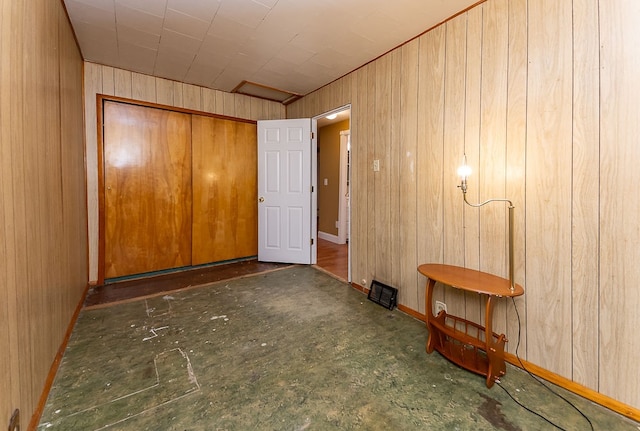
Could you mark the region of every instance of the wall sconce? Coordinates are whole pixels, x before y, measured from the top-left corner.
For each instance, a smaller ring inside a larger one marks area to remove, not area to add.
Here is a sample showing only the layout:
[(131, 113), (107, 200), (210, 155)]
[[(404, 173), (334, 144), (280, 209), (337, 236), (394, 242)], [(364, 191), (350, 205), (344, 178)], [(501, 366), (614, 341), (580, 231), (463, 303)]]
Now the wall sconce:
[(466, 196), (467, 190), (467, 177), (471, 175), (472, 171), (470, 167), (467, 165), (466, 158), (466, 153), (463, 157), (463, 163), (457, 170), (458, 175), (461, 177), (461, 184), (456, 187), (460, 188), (463, 194), (463, 199), (466, 204), (472, 207), (479, 208), (491, 202), (504, 202), (508, 204), (509, 222), (509, 275), (510, 289), (513, 293), (515, 289), (514, 274), (514, 239), (513, 230), (514, 208), (515, 208), (510, 200), (505, 198), (498, 198), (490, 199), (477, 204), (469, 203)]

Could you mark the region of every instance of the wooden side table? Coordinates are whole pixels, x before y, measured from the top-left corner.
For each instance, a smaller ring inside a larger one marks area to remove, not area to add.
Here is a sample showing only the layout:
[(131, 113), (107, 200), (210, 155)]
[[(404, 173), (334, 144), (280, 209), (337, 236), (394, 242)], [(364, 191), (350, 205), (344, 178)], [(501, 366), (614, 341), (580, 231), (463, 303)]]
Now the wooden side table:
[[(497, 334), (492, 331), (492, 315), (494, 298), (503, 297), (516, 297), (524, 294), (524, 289), (517, 283), (511, 291), (509, 280), (490, 274), (456, 266), (440, 264), (423, 264), (418, 267), (418, 271), (428, 278), (426, 290), (425, 304), (426, 322), (429, 332), (429, 336), (426, 348), (427, 353), (431, 353), (435, 350), (454, 363), (475, 373), (486, 376), (486, 384), (488, 388), (492, 387), (495, 381), (506, 373), (504, 357), (504, 346), (507, 340), (504, 334)], [(436, 317), (432, 312), (433, 291), (436, 281), (454, 288), (486, 295), (485, 326), (441, 311)]]

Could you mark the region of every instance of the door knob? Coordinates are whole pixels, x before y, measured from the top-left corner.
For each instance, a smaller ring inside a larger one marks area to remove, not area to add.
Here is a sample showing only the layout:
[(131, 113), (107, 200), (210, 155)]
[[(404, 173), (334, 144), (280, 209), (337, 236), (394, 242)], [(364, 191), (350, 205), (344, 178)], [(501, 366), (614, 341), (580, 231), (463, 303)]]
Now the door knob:
[(259, 197), (258, 201), (262, 203), (263, 201), (264, 203), (264, 197)]

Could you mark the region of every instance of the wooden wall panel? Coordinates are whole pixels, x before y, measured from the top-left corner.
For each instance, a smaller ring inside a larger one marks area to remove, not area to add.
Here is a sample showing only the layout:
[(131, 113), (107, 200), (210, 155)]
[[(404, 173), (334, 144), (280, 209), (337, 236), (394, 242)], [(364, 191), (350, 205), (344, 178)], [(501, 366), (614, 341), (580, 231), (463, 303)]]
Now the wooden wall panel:
[(102, 69), (102, 93), (106, 95), (115, 95), (115, 76), (113, 67), (104, 66)]
[(398, 175), (400, 216), (399, 221), (401, 228), (399, 237), (400, 277), (397, 285), (406, 287), (399, 291), (399, 302), (416, 311), (420, 308), (418, 292), (424, 287), (418, 285), (417, 260), (416, 256), (417, 238), (416, 234), (417, 218), (416, 186), (417, 182), (417, 168), (416, 164), (418, 139), (417, 126), (418, 121), (416, 116), (418, 100), (418, 65), (419, 41), (416, 39), (402, 47), (401, 79), (399, 124), (400, 132), (400, 158)]
[[(507, 118), (506, 131), (507, 135), (506, 160), (506, 192), (505, 196), (512, 200), (514, 207), (514, 272), (515, 278), (522, 286), (526, 285), (525, 268), (525, 181), (526, 149), (527, 81), (527, 0), (509, 0), (509, 40), (507, 88)], [(526, 352), (526, 331), (517, 332), (519, 321), (525, 322), (526, 316), (526, 303), (527, 295), (515, 298), (516, 310), (513, 302), (508, 301), (507, 306), (506, 334), (510, 342), (506, 345), (508, 352), (520, 354)]]
[[(98, 279), (98, 177), (96, 94), (108, 94), (105, 90), (105, 85), (110, 87), (112, 80), (115, 96), (182, 108), (194, 109), (209, 113), (233, 116), (230, 112), (235, 113), (235, 95), (160, 78), (156, 78), (125, 70), (84, 62), (85, 93), (84, 99), (86, 127), (85, 132), (87, 183), (89, 250), (89, 281), (95, 283)], [(285, 107), (279, 103), (259, 100), (264, 104), (262, 112), (267, 114), (268, 119), (280, 119), (285, 117)], [(245, 103), (250, 108), (242, 108), (242, 114), (248, 115), (242, 119), (251, 119), (251, 103)], [(113, 74), (113, 79), (108, 77), (105, 84), (104, 73)]]
[(374, 190), (378, 190), (377, 199), (371, 202), (376, 204), (370, 207), (374, 222), (370, 225), (375, 233), (370, 238), (370, 244), (375, 251), (375, 258), (372, 262), (376, 270), (374, 274), (375, 278), (386, 283), (391, 283), (391, 267), (384, 262), (389, 262), (392, 257), (390, 247), (391, 241), (390, 204), (391, 186), (390, 181), (391, 163), (390, 152), (392, 144), (390, 138), (390, 128), (391, 122), (382, 119), (389, 119), (391, 115), (391, 56), (386, 56), (375, 63), (369, 72), (372, 72), (370, 84), (375, 87), (375, 104), (371, 104), (374, 110), (371, 123), (374, 127), (373, 134), (374, 159), (379, 160), (379, 171), (372, 174)]
[(173, 81), (167, 79), (157, 78), (156, 81), (156, 103), (163, 105), (174, 106), (174, 85)]
[[(444, 261), (456, 265), (464, 266), (464, 229), (463, 216), (465, 209), (461, 191), (457, 187), (459, 179), (456, 173), (457, 167), (461, 164), (464, 152), (465, 138), (465, 86), (460, 84), (465, 82), (466, 44), (466, 38), (467, 20), (464, 14), (447, 22), (444, 26), (446, 41), (445, 64), (444, 101), (443, 127), (446, 132), (443, 136), (443, 217), (446, 221), (443, 226), (443, 257)], [(445, 289), (442, 298), (447, 305), (448, 312), (458, 316), (465, 316), (465, 292), (453, 289)]]
[[(45, 310), (44, 297), (36, 293), (45, 280), (43, 276), (43, 263), (46, 258), (45, 249), (47, 243), (45, 238), (46, 232), (42, 230), (42, 219), (47, 211), (44, 202), (45, 175), (43, 171), (45, 162), (42, 156), (47, 150), (48, 144), (45, 140), (46, 126), (46, 111), (44, 107), (48, 105), (50, 95), (46, 89), (31, 85), (26, 85), (24, 91), (25, 102), (23, 106), (25, 128), (23, 132), (22, 167), (24, 175), (22, 187), (22, 195), (31, 197), (24, 200), (24, 215), (26, 227), (25, 242), (32, 247), (27, 253), (25, 265), (26, 277), (25, 297), (30, 303), (24, 307), (37, 310)], [(31, 396), (30, 403), (35, 404), (37, 391), (37, 375), (47, 375), (40, 368), (44, 365), (34, 359), (42, 356), (48, 347), (49, 340), (43, 339), (42, 344), (38, 344), (38, 328), (46, 327), (46, 317), (39, 314), (34, 314), (34, 319), (28, 322), (22, 335), (29, 343), (29, 354), (21, 364), (28, 377), (28, 384), (25, 388)], [(47, 82), (46, 71), (45, 52), (49, 47), (42, 33), (36, 32), (25, 37), (23, 49), (34, 54), (31, 67), (25, 67), (24, 74), (26, 82)], [(48, 7), (31, 2), (25, 6), (25, 28), (44, 27), (45, 16), (48, 12)], [(33, 103), (38, 97), (42, 99), (39, 103)]]
[(350, 236), (351, 248), (351, 255), (357, 255), (358, 259), (351, 258), (352, 264), (352, 279), (366, 286), (371, 279), (370, 270), (368, 264), (370, 250), (368, 242), (368, 221), (369, 209), (368, 205), (367, 180), (370, 170), (370, 165), (373, 159), (370, 155), (368, 142), (369, 136), (369, 130), (368, 125), (370, 121), (368, 116), (369, 96), (367, 85), (368, 66), (357, 71), (357, 84), (358, 98), (357, 103), (360, 108), (360, 115), (354, 117), (354, 112), (351, 113), (351, 120), (352, 128), (358, 130), (358, 138), (352, 135), (351, 149), (353, 170), (352, 175), (352, 204), (351, 209), (352, 213), (351, 232), (358, 232), (358, 234)]
[(187, 109), (198, 111), (202, 111), (201, 91), (201, 87), (189, 84), (183, 84), (183, 107)]
[(75, 37), (68, 23), (66, 14), (62, 9), (58, 12), (60, 39), (59, 47), (60, 57), (60, 121), (61, 165), (62, 179), (61, 183), (63, 216), (62, 220), (63, 232), (60, 249), (64, 250), (62, 262), (54, 263), (61, 266), (62, 276), (60, 282), (74, 287), (64, 290), (60, 313), (56, 316), (58, 320), (57, 327), (62, 328), (68, 325), (71, 314), (78, 304), (78, 296), (86, 285), (88, 280), (86, 205), (85, 159), (84, 154), (84, 119), (81, 114), (83, 110), (83, 95), (79, 86), (83, 79), (83, 65), (75, 41)]
[[(376, 89), (376, 63), (371, 63), (365, 68), (366, 74), (366, 89), (369, 101), (367, 105), (366, 139), (368, 168), (365, 171), (366, 175), (364, 179), (367, 189), (375, 192), (376, 176), (379, 173), (374, 172), (372, 164), (375, 159), (379, 159), (380, 155), (376, 151), (376, 130), (375, 125), (382, 119), (376, 117), (377, 98)], [(378, 253), (378, 248), (381, 242), (377, 237), (376, 222), (378, 208), (376, 204), (378, 200), (383, 205), (387, 196), (385, 196), (385, 190), (379, 190), (380, 195), (379, 199), (372, 199), (370, 194), (365, 195), (367, 206), (364, 224), (367, 230), (366, 239), (367, 257), (366, 266), (367, 270), (365, 278), (368, 280), (369, 287), (372, 280), (388, 270), (385, 268), (378, 268), (376, 264)], [(318, 101), (315, 103), (320, 106)]]
[[(459, 263), (461, 252), (465, 266), (507, 275), (507, 209), (498, 202), (478, 210), (461, 206), (452, 176), (458, 163), (454, 154), (464, 149), (475, 172), (470, 178), (469, 201), (476, 202), (493, 197), (508, 197), (515, 204), (515, 280), (527, 290), (516, 302), (523, 329), (519, 355), (535, 364), (639, 409), (640, 397), (635, 380), (640, 345), (635, 333), (640, 325), (639, 269), (640, 231), (635, 228), (640, 199), (632, 188), (639, 182), (640, 148), (637, 144), (640, 90), (638, 60), (640, 5), (625, 0), (560, 2), (549, 0), (489, 0), (369, 64), (288, 106), (288, 117), (314, 117), (327, 108), (351, 103), (353, 159), (351, 257), (354, 282), (362, 283), (377, 274), (389, 274), (395, 282), (397, 259), (376, 259), (381, 250), (398, 250), (404, 263), (398, 283), (400, 303), (413, 311), (424, 313), (424, 277), (411, 274), (420, 262)], [(515, 352), (519, 322), (513, 304), (502, 302), (495, 314), (497, 328), (507, 333), (509, 352)], [(371, 170), (372, 160), (384, 157), (390, 149), (390, 175), (380, 182)], [(465, 297), (464, 312), (467, 318), (482, 320), (483, 311), (476, 298)], [(372, 211), (390, 204), (389, 226), (401, 217), (403, 228), (398, 234)], [(394, 136), (399, 127), (403, 145), (398, 149), (391, 138), (386, 149), (380, 136)], [(439, 298), (459, 300), (438, 287)], [(379, 237), (388, 237), (391, 245), (381, 245)], [(396, 74), (403, 76), (399, 86), (394, 82)], [(389, 195), (399, 189), (398, 201)], [(391, 102), (390, 116), (382, 115)], [(396, 204), (403, 210), (394, 216)], [(343, 90), (350, 80), (351, 91)]]
[[(445, 27), (441, 26), (420, 37), (418, 107), (417, 115), (418, 119), (417, 187), (419, 191), (417, 198), (417, 262), (443, 262), (443, 249), (444, 243), (442, 198), (443, 200), (443, 168), (444, 109), (445, 45)], [(421, 291), (419, 312), (425, 314), (424, 286)], [(437, 286), (434, 292), (434, 297), (440, 300), (444, 299), (442, 286)], [(426, 283), (426, 278), (419, 276), (423, 287)]]
[(572, 189), (573, 197), (572, 214), (572, 295), (573, 377), (575, 381), (588, 387), (598, 387), (598, 374), (594, 372), (598, 367), (599, 348), (594, 348), (594, 334), (599, 334), (599, 320), (592, 317), (598, 315), (598, 283), (599, 279), (598, 262), (599, 230), (598, 221), (599, 203), (598, 198), (599, 176), (593, 174), (599, 170), (599, 137), (600, 133), (599, 110), (599, 97), (600, 85), (597, 73), (592, 73), (599, 69), (598, 4), (596, 0), (574, 0), (574, 17), (573, 48), (574, 52), (573, 75), (573, 142)]
[[(483, 4), (483, 28), (481, 88), (480, 125), (480, 139), (478, 153), (477, 175), (470, 176), (470, 182), (479, 189), (478, 198), (480, 202), (493, 198), (506, 198), (506, 141), (508, 46), (508, 0), (496, 0)], [(480, 270), (496, 274), (504, 277), (508, 276), (508, 258), (507, 237), (508, 233), (507, 204), (502, 202), (493, 202), (476, 209), (480, 223), (480, 241), (479, 258)], [(506, 332), (506, 301), (498, 301), (494, 311), (494, 330), (498, 333)]]
[(157, 101), (155, 78), (151, 76), (137, 73), (131, 73), (131, 86), (132, 90), (131, 99), (154, 103)]
[[(484, 5), (480, 5), (467, 13), (466, 30), (465, 95), (464, 142), (464, 150), (469, 166), (479, 166), (481, 103), (481, 97), (483, 21)], [(463, 224), (464, 228), (464, 259), (465, 267), (480, 270), (479, 254), (480, 246), (480, 224), (479, 213), (466, 205), (462, 205)], [(484, 299), (475, 294), (466, 294), (465, 301), (465, 315), (467, 319), (478, 322), (482, 320), (484, 309)], [(468, 200), (472, 202), (480, 202), (479, 189), (476, 182), (476, 187), (471, 187), (467, 193)], [(461, 179), (456, 176), (458, 183)], [(458, 196), (458, 200), (462, 198)]]
[(394, 50), (390, 56), (390, 91), (389, 140), (389, 205), (390, 209), (389, 220), (389, 252), (392, 263), (390, 269), (389, 280), (392, 286), (400, 285), (402, 262), (401, 242), (397, 239), (401, 237), (402, 228), (401, 224), (402, 210), (400, 200), (400, 163), (402, 159), (401, 126), (400, 116), (401, 110), (401, 104), (402, 54), (402, 50)]
[[(114, 71), (114, 76), (115, 96), (127, 98), (132, 98), (132, 72), (116, 68)], [(95, 105), (93, 102), (96, 96), (90, 95), (85, 99), (85, 106), (91, 103)], [(93, 118), (87, 116), (87, 125), (89, 127), (91, 119), (96, 118), (94, 114)], [(103, 70), (104, 66), (92, 65), (92, 66)], [(85, 63), (85, 68), (89, 65), (93, 63)], [(96, 142), (94, 140), (87, 142)], [(101, 86), (102, 82), (99, 83)]]
[(27, 3), (0, 0), (0, 176), (1, 204), (0, 217), (0, 339), (6, 354), (0, 366), (0, 381), (4, 382), (0, 403), (0, 419), (5, 424), (15, 407), (21, 410), (22, 424), (26, 427), (40, 397), (49, 371), (87, 282), (86, 249), (86, 206), (84, 186), (84, 162), (82, 132), (82, 61), (61, 2), (35, 0)]
[(636, 407), (640, 407), (640, 393), (637, 382), (640, 345), (638, 330), (640, 326), (640, 291), (637, 287), (640, 283), (640, 232), (638, 220), (640, 197), (635, 189), (640, 182), (640, 145), (638, 145), (640, 109), (638, 105), (640, 98), (640, 84), (637, 79), (640, 73), (638, 50), (640, 46), (640, 34), (637, 29), (640, 22), (640, 3), (615, 0), (607, 2), (599, 2), (601, 35), (600, 46), (601, 59), (600, 70), (600, 148), (599, 173), (600, 279), (599, 302), (600, 342), (599, 383), (601, 392)]
[(536, 286), (527, 290), (527, 358), (542, 367), (566, 376), (571, 376), (571, 242), (571, 157), (572, 129), (571, 4), (549, 0), (536, 0), (528, 2), (529, 42), (529, 58), (527, 116), (526, 229), (527, 286)]

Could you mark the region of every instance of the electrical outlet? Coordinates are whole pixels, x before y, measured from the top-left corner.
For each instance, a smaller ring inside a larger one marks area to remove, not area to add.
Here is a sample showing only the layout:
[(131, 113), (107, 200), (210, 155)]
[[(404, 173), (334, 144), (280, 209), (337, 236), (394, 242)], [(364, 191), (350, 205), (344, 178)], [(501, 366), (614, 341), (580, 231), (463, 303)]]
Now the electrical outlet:
[(440, 301), (435, 301), (435, 313), (436, 317), (441, 311), (444, 311), (446, 315), (447, 311), (447, 307), (445, 303)]
[(379, 159), (375, 159), (374, 161), (373, 159), (372, 167), (373, 171), (378, 172), (380, 169), (380, 163)]

